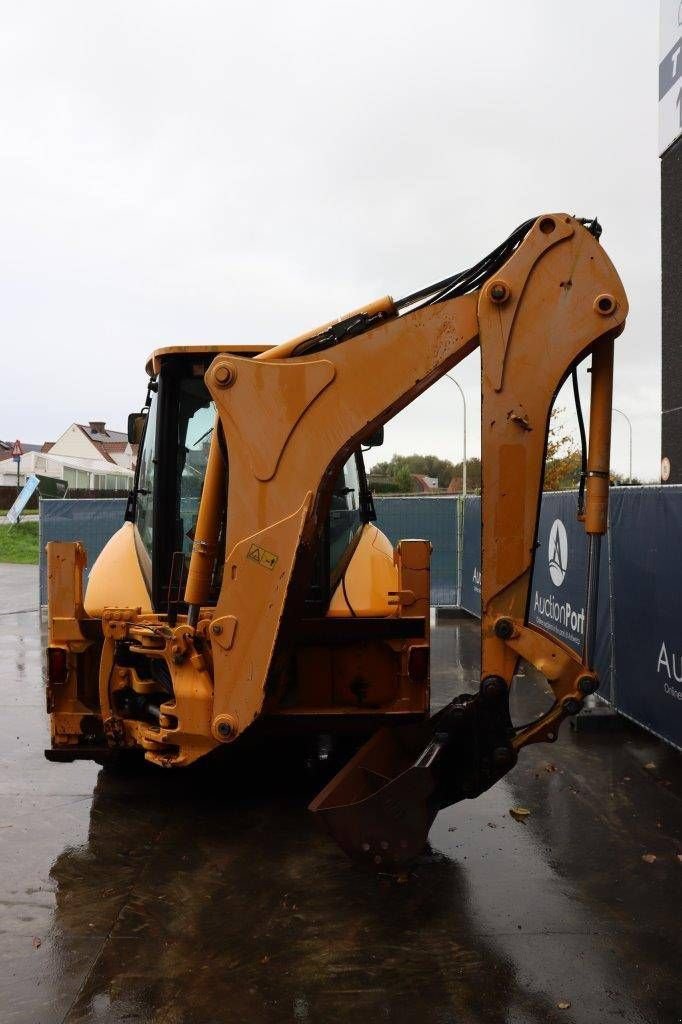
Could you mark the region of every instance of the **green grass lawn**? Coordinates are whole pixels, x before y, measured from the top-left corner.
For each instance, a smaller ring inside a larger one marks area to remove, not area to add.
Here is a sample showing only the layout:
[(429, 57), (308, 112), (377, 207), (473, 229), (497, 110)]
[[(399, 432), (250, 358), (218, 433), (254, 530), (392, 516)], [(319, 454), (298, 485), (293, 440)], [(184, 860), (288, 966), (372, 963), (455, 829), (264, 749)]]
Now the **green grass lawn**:
[(0, 525), (0, 563), (38, 564), (38, 522), (19, 523), (15, 526), (9, 525)]

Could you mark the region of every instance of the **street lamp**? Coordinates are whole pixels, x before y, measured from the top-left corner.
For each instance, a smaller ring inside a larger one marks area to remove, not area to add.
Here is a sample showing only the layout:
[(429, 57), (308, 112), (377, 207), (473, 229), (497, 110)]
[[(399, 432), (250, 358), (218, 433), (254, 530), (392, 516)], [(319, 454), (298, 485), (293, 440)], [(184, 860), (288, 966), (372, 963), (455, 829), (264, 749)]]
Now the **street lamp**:
[(612, 407), (612, 411), (621, 415), (625, 420), (628, 426), (629, 434), (629, 482), (632, 482), (632, 425), (629, 417), (621, 410), (615, 407)]
[(466, 442), (466, 427), (467, 413), (466, 400), (464, 392), (457, 380), (449, 374), (444, 374), (448, 379), (455, 384), (459, 391), (462, 398), (463, 406), (463, 467), (462, 490), (462, 495), (466, 497), (467, 489), (467, 465)]

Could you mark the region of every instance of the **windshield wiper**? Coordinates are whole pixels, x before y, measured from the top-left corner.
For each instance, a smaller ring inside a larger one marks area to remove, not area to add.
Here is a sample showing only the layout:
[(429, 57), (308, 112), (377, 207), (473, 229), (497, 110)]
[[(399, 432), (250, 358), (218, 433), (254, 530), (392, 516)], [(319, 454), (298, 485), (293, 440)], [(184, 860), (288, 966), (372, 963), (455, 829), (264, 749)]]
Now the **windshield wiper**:
[(195, 441), (192, 445), (193, 448), (200, 443), (212, 433), (214, 426), (211, 426), (208, 430)]

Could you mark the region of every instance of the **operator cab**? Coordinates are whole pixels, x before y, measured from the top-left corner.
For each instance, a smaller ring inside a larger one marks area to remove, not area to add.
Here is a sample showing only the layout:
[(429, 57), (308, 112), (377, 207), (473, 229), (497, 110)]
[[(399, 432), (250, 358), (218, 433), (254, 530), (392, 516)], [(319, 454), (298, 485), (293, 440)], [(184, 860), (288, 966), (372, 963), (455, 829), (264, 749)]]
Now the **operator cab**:
[[(140, 443), (135, 480), (126, 511), (126, 520), (133, 522), (137, 555), (156, 613), (185, 613), (184, 591), (216, 414), (215, 407), (204, 381), (205, 372), (221, 348), (216, 346), (205, 349), (164, 349), (155, 353), (147, 367), (150, 377), (147, 400), (143, 413), (129, 416), (129, 439)], [(341, 468), (334, 487), (321, 537), (306, 603), (311, 613), (323, 613), (354, 551), (364, 524), (376, 518), (366, 479), (362, 451), (359, 447)], [(216, 601), (221, 588), (226, 524), (222, 522), (216, 567), (211, 589), (211, 602)], [(233, 355), (254, 356), (265, 347), (239, 348)], [(229, 453), (224, 451), (225, 460), (229, 468)], [(382, 443), (378, 436), (372, 443)]]

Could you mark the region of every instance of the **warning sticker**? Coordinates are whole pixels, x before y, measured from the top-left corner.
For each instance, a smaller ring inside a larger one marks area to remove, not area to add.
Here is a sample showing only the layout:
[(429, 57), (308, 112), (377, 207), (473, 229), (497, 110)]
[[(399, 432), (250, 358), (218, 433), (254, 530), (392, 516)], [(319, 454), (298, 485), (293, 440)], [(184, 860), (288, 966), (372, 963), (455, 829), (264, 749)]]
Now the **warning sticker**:
[(272, 570), (278, 561), (278, 556), (272, 552), (252, 543), (247, 554), (247, 558), (253, 561), (267, 569)]

